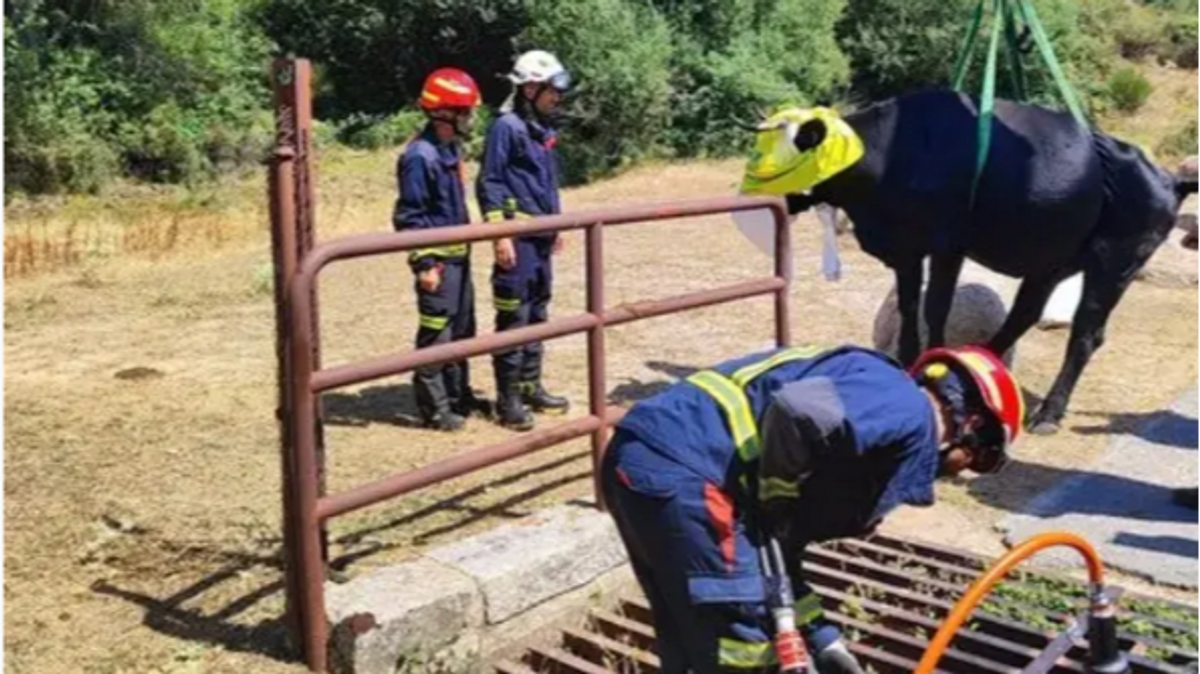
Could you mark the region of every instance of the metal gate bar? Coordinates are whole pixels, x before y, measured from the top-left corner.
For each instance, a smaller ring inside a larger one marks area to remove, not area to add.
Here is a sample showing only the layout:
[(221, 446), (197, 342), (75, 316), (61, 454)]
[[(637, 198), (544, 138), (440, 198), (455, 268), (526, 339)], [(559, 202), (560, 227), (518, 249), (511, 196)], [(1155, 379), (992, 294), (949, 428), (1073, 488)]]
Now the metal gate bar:
[[(773, 295), (776, 344), (790, 344), (790, 307), (788, 293), (793, 258), (785, 204), (778, 198), (723, 197), (669, 203), (632, 206), (507, 222), (398, 233), (364, 234), (321, 244), (304, 256), (288, 286), (285, 311), (287, 329), (289, 394), (285, 411), (288, 438), (293, 442), (284, 476), (288, 499), (286, 535), (288, 587), (305, 661), (312, 670), (323, 671), (327, 664), (322, 527), (329, 518), (579, 437), (591, 435), (593, 468), (599, 465), (608, 429), (624, 412), (607, 406), (604, 330), (610, 326), (756, 296)], [(585, 229), (587, 312), (532, 326), (321, 369), (314, 346), (320, 334), (316, 318), (317, 277), (331, 262), (437, 246)], [(401, 374), (422, 367), (483, 355), (531, 342), (588, 332), (589, 416), (522, 436), (327, 496), (320, 487), (323, 476), (317, 395), (328, 390)], [(776, 251), (773, 275), (700, 292), (606, 308), (603, 303), (603, 230), (609, 226), (765, 209), (774, 222)], [(598, 487), (595, 500), (602, 504)]]

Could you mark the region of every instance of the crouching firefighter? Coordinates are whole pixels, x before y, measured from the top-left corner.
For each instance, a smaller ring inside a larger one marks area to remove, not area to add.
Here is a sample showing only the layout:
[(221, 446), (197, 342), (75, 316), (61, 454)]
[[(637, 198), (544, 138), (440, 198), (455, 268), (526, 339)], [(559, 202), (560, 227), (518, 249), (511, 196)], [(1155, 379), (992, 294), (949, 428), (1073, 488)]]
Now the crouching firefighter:
[[(801, 557), (806, 544), (871, 533), (889, 511), (901, 504), (926, 507), (934, 502), (934, 479), (967, 469), (979, 473), (997, 472), (1006, 460), (1008, 447), (1020, 431), (1024, 408), (1018, 385), (997, 357), (979, 348), (932, 349), (921, 356), (910, 373), (884, 354), (849, 346), (830, 349), (788, 348), (748, 356), (696, 373), (662, 393), (635, 404), (618, 425), (600, 470), (604, 494), (654, 616), (663, 674), (781, 671), (776, 651), (806, 662), (821, 674), (860, 674), (864, 671), (841, 638), (838, 628), (824, 618), (818, 596), (804, 583)], [(792, 616), (800, 634), (792, 648), (773, 647), (780, 576), (797, 589)], [(782, 574), (762, 551), (775, 543), (783, 552)], [(801, 650), (801, 659), (784, 651)]]
[[(428, 75), (418, 102), (429, 120), (423, 130), (408, 144), (398, 163), (399, 195), (392, 218), (396, 231), (456, 226), (469, 223), (464, 190), (460, 144), (469, 128), (473, 110), (480, 102), (480, 93), (472, 77), (460, 70), (444, 67)], [(416, 347), (421, 348), (476, 336), (474, 296), (468, 243), (414, 250), (408, 260), (416, 278), (419, 318)], [(419, 413), (425, 426), (447, 431), (461, 430), (468, 415), (480, 406), (470, 387), (468, 361), (463, 361), (418, 369), (414, 375), (414, 390)]]
[[(516, 88), (487, 134), (477, 190), (481, 211), (488, 222), (557, 214), (561, 212), (555, 151), (557, 136), (551, 121), (563, 94), (570, 88), (570, 76), (555, 56), (543, 51), (531, 51), (519, 56), (509, 77)], [(547, 321), (552, 291), (552, 253), (560, 251), (562, 241), (556, 233), (498, 240), (495, 244), (495, 263), (492, 280), (497, 332), (518, 328)], [(542, 385), (543, 343), (537, 342), (496, 354), (493, 358), (497, 390), (497, 412), (501, 425), (524, 431), (534, 427), (534, 420), (527, 406), (536, 412), (565, 413), (570, 403), (564, 398), (548, 393)]]

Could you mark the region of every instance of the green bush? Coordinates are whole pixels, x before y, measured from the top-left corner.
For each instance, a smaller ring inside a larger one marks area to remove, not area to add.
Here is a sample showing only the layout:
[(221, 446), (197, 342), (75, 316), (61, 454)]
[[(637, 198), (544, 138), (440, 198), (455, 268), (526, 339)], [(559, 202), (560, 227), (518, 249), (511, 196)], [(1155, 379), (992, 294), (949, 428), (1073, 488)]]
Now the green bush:
[(1118, 70), (1109, 78), (1108, 87), (1109, 96), (1114, 106), (1119, 110), (1130, 113), (1140, 109), (1148, 99), (1153, 90), (1153, 86), (1146, 77), (1135, 68), (1126, 66)]
[(1167, 53), (1163, 54), (1164, 58), (1182, 68), (1195, 69), (1200, 65), (1200, 57), (1197, 38), (1198, 28), (1198, 16), (1197, 11), (1194, 6), (1190, 11), (1173, 13), (1166, 28), (1167, 41), (1169, 45)]
[(845, 5), (844, 0), (783, 0), (772, 3), (757, 3), (757, 12), (740, 16), (747, 25), (741, 32), (726, 39), (717, 50), (706, 50), (705, 44), (713, 45), (715, 38), (702, 32), (688, 43), (677, 35), (672, 124), (667, 140), (675, 154), (683, 156), (724, 156), (744, 151), (753, 137), (733, 124), (734, 120), (750, 120), (758, 109), (768, 109), (785, 103), (810, 104), (828, 102), (849, 77), (849, 64), (834, 40), (833, 27)]
[(47, 29), (44, 21), (30, 21), (23, 35), (20, 24), (10, 20), (5, 26), (5, 162), (5, 194), (17, 191), (34, 193), (79, 192), (97, 192), (118, 173), (117, 153), (99, 135), (111, 121), (100, 106), (108, 84), (98, 73), (95, 54), (87, 49), (59, 52), (40, 49), (32, 34)]
[(381, 118), (364, 115), (353, 115), (339, 125), (337, 136), (342, 143), (351, 147), (370, 150), (396, 147), (407, 143), (424, 125), (426, 120), (423, 112), (409, 109)]
[[(839, 43), (851, 61), (856, 93), (874, 100), (917, 89), (952, 85), (955, 61), (961, 47), (976, 0), (851, 0), (837, 28)], [(1114, 19), (1096, 8), (1111, 9), (1125, 0), (1095, 0), (1080, 4), (1073, 0), (1039, 0), (1037, 12), (1069, 81), (1089, 108), (1104, 94), (1106, 78), (1117, 56), (1110, 36)], [(1029, 99), (1035, 103), (1063, 107), (1056, 85), (1036, 49), (1021, 59), (1027, 77)], [(968, 93), (977, 94), (981, 91), (990, 23), (987, 19), (977, 40), (966, 85)], [(1004, 45), (998, 67), (997, 91), (1000, 97), (1015, 98)]]
[(265, 68), (269, 41), (250, 20), (249, 10), (257, 0), (128, 0), (118, 3), (51, 3), (40, 0), (14, 0), (6, 5), (6, 157), (9, 176), (5, 190), (40, 192), (96, 190), (121, 172), (153, 181), (184, 182), (258, 158), (269, 139)]
[(536, 48), (554, 52), (571, 72), (579, 86), (563, 105), (566, 118), (560, 148), (565, 183), (577, 183), (605, 175), (654, 152), (670, 118), (669, 61), (672, 41), (666, 22), (656, 13), (627, 0), (582, 0), (568, 4), (551, 0), (532, 0), (529, 4), (531, 24), (518, 40), (519, 51)]
[(460, 67), (475, 77), (487, 102), (496, 104), (506, 95), (507, 82), (497, 76), (511, 61), (514, 39), (529, 26), (527, 0), (263, 0), (255, 13), (261, 27), (283, 52), (309, 58), (319, 65), (316, 111), (320, 118), (344, 120), (358, 114), (380, 118), (416, 101), (425, 78), (434, 68), (446, 66)]

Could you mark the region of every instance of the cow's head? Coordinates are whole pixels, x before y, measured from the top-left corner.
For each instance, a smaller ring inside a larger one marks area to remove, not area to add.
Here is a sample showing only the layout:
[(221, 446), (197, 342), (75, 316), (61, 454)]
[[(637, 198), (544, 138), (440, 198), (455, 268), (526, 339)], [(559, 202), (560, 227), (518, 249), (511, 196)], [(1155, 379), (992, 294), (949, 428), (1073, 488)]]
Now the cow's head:
[(804, 192), (855, 164), (861, 159), (864, 153), (863, 143), (856, 133), (834, 110), (822, 107), (807, 109), (793, 107), (780, 110), (751, 128), (756, 135), (755, 147), (746, 167), (741, 192), (748, 194), (779, 196)]

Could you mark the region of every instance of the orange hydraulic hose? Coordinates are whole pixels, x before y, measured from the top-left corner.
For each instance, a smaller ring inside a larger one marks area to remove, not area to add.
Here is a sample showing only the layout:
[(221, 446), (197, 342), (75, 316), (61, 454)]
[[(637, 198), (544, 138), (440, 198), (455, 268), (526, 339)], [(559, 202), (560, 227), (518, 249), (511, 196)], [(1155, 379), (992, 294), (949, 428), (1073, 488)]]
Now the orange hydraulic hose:
[(1016, 566), (1043, 549), (1058, 546), (1072, 547), (1083, 556), (1088, 568), (1089, 579), (1094, 589), (1103, 585), (1103, 568), (1100, 558), (1091, 544), (1077, 535), (1065, 532), (1049, 532), (1033, 537), (1010, 551), (989, 569), (984, 575), (977, 579), (955, 606), (934, 637), (913, 674), (931, 674), (957, 631), (992, 588)]

